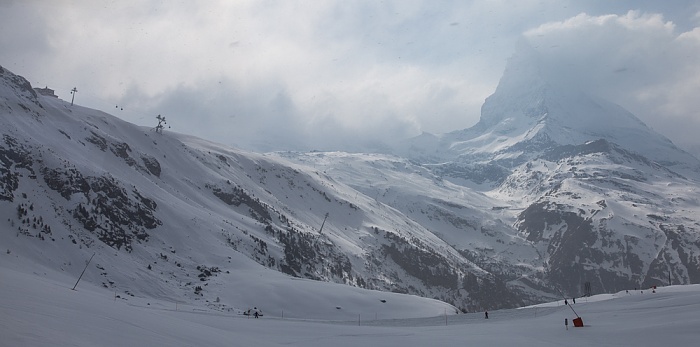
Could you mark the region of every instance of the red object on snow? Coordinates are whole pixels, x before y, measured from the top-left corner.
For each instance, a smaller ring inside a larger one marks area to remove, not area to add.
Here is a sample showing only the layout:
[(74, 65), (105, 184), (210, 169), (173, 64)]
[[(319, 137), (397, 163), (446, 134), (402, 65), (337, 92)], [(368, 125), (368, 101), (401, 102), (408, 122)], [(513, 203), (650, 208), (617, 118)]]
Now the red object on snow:
[(574, 327), (584, 327), (583, 322), (581, 317), (578, 317), (572, 320)]

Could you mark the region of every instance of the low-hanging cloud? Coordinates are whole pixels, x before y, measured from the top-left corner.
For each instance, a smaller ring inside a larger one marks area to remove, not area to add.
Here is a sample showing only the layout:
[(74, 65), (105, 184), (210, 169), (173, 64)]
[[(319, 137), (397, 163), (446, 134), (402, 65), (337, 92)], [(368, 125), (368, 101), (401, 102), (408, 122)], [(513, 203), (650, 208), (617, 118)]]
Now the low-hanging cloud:
[(700, 65), (696, 62), (700, 52), (700, 27), (686, 32), (679, 32), (673, 23), (664, 19), (662, 15), (641, 13), (637, 11), (631, 11), (623, 15), (609, 15), (593, 16), (583, 13), (563, 21), (547, 23), (528, 31), (524, 35), (527, 40), (538, 52), (544, 64), (555, 78), (618, 103), (631, 111), (653, 128), (682, 145), (690, 145), (697, 141), (697, 134), (700, 129), (700, 100), (696, 97), (700, 88)]
[[(52, 86), (64, 99), (73, 86), (78, 86), (77, 102), (109, 111), (117, 105), (117, 115), (135, 123), (149, 125), (157, 113), (166, 115), (173, 128), (227, 144), (251, 145), (258, 148), (339, 149), (365, 142), (375, 143), (417, 135), (422, 131), (443, 132), (460, 129), (477, 122), (482, 101), (494, 88), (511, 44), (496, 39), (529, 26), (524, 21), (514, 28), (509, 16), (516, 12), (525, 17), (538, 14), (537, 4), (559, 9), (554, 0), (524, 0), (513, 6), (505, 2), (449, 1), (437, 5), (424, 1), (341, 1), (227, 2), (203, 5), (197, 2), (158, 3), (126, 0), (112, 3), (59, 0), (49, 2), (15, 2), (0, 17), (3, 34), (17, 30), (22, 25), (8, 20), (21, 11), (29, 21), (22, 28), (26, 40), (4, 34), (7, 49), (0, 56), (17, 73)], [(42, 54), (31, 61), (19, 53), (28, 42)], [(267, 140), (267, 146), (257, 146)]]
[[(523, 32), (553, 63), (569, 73), (591, 89), (597, 90), (641, 116), (646, 122), (661, 131), (666, 122), (654, 123), (651, 111), (675, 121), (693, 114), (696, 67), (687, 63), (697, 55), (697, 32), (672, 26), (658, 14), (600, 15), (639, 5), (632, 0), (583, 2), (570, 0), (464, 1), (321, 1), (144, 2), (140, 0), (95, 2), (69, 0), (0, 2), (0, 64), (38, 84), (54, 88), (60, 97), (70, 98), (70, 89), (77, 87), (76, 103), (105, 110), (136, 124), (153, 125), (157, 114), (165, 115), (172, 130), (189, 133), (218, 142), (263, 150), (280, 149), (361, 149), (426, 132), (439, 133), (467, 128), (477, 122), (483, 100), (494, 91), (509, 55)], [(652, 1), (653, 11), (679, 13), (693, 2), (679, 0), (683, 7)], [(689, 11), (686, 22), (698, 21), (691, 18), (699, 9)], [(586, 9), (593, 15), (577, 15)]]

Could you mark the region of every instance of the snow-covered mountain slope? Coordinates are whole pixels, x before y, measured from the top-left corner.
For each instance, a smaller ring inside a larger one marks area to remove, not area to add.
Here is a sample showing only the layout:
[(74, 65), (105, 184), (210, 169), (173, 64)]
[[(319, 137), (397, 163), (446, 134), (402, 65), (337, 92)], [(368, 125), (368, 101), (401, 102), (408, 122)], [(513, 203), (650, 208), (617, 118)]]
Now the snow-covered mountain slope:
[[(36, 94), (24, 79), (2, 69), (0, 97), (0, 158), (2, 178), (0, 185), (0, 245), (9, 252), (58, 271), (79, 274), (85, 259), (96, 253), (84, 280), (102, 285), (117, 292), (214, 306), (222, 309), (250, 305), (252, 301), (264, 301), (274, 308), (285, 307), (290, 316), (313, 317), (317, 310), (286, 304), (315, 284), (334, 293), (366, 293), (346, 286), (411, 294), (448, 301), (462, 309), (513, 306), (535, 301), (543, 297), (509, 290), (507, 284), (473, 262), (428, 229), (396, 209), (309, 166), (295, 164), (277, 156), (251, 153), (223, 147), (197, 138), (137, 127), (107, 114)], [(284, 275), (346, 285), (341, 287), (315, 282), (286, 281), (286, 288), (276, 287)], [(263, 294), (256, 298), (240, 296), (239, 286), (253, 286)], [(320, 309), (344, 314), (315, 290), (308, 290), (326, 304)], [(444, 305), (429, 301), (428, 306), (444, 312)], [(378, 293), (366, 291), (368, 300), (376, 301)], [(416, 306), (426, 305), (426, 301), (416, 300)]]
[[(137, 127), (100, 112), (70, 105), (59, 99), (37, 96), (26, 81), (3, 69), (0, 96), (2, 140), (0, 144), (0, 227), (5, 228), (0, 240), (12, 252), (59, 271), (79, 272), (81, 262), (95, 251), (97, 263), (86, 279), (114, 290), (170, 300), (205, 303), (223, 309), (215, 299), (237, 307), (261, 298), (277, 307), (326, 281), (344, 285), (331, 290), (353, 296), (348, 286), (410, 294), (443, 300), (467, 311), (519, 306), (558, 297), (560, 290), (567, 296), (580, 296), (586, 283), (593, 293), (672, 283), (700, 283), (700, 216), (698, 160), (680, 150), (618, 106), (570, 87), (573, 83), (539, 65), (536, 57), (524, 47), (511, 61), (496, 92), (484, 104), (481, 121), (472, 128), (438, 136), (423, 134), (390, 154), (310, 153), (249, 153), (183, 135)], [(257, 287), (264, 297), (242, 297), (234, 287), (243, 285)], [(313, 310), (295, 307), (298, 317), (320, 314)], [(289, 288), (277, 288), (278, 278), (288, 278)], [(291, 280), (283, 274), (318, 282)]]
[(510, 285), (532, 293), (535, 288), (563, 289), (572, 295), (582, 295), (584, 282), (592, 282), (594, 292), (607, 292), (626, 287), (645, 287), (667, 283), (700, 283), (697, 270), (700, 248), (697, 217), (700, 210), (697, 183), (639, 155), (625, 150), (603, 139), (578, 146), (561, 146), (545, 152), (537, 159), (515, 167), (503, 182), (493, 189), (482, 192), (459, 185), (437, 176), (424, 166), (391, 156), (338, 153), (282, 153), (278, 155), (312, 166), (385, 204), (391, 205), (412, 220), (422, 225), (456, 249), (466, 258)]
[[(427, 168), (405, 159), (381, 154), (352, 154), (340, 152), (326, 153), (310, 153), (278, 152), (279, 156), (313, 167), (383, 204), (389, 205), (398, 210), (407, 218), (421, 225), (458, 251), (464, 257), (496, 277), (501, 282), (508, 283), (510, 292), (498, 293), (499, 300), (513, 305), (517, 303), (512, 297), (513, 292), (522, 298), (542, 284), (532, 285), (539, 279), (541, 260), (536, 248), (529, 242), (512, 225), (514, 221), (503, 221), (503, 202), (472, 189), (452, 183), (437, 176)], [(495, 294), (483, 292), (470, 294), (474, 296)], [(537, 293), (537, 297), (552, 297), (543, 293)], [(525, 287), (525, 291), (515, 290)]]
[(398, 152), (430, 170), (445, 180), (480, 191), (502, 204), (501, 218), (514, 228), (537, 250), (544, 277), (553, 284), (570, 292), (580, 292), (583, 282), (592, 282), (602, 290), (615, 290), (625, 286), (644, 286), (663, 283), (700, 283), (700, 230), (698, 197), (700, 164), (697, 159), (673, 145), (671, 141), (655, 132), (622, 108), (599, 97), (584, 93), (561, 71), (551, 71), (540, 63), (534, 51), (523, 43), (509, 63), (497, 89), (483, 104), (481, 121), (471, 128), (438, 136), (426, 134), (407, 142)]
[(699, 283), (700, 275), (697, 270), (700, 258), (700, 226), (697, 215), (700, 210), (697, 181), (690, 180), (637, 154), (631, 153), (603, 139), (578, 146), (566, 146), (516, 168), (510, 176), (490, 195), (524, 208), (518, 215), (514, 226), (536, 246), (544, 258), (549, 279), (570, 291), (580, 287), (583, 282), (591, 281), (604, 291), (611, 291), (621, 287), (642, 287), (665, 283)]
[(617, 105), (582, 91), (560, 71), (549, 71), (527, 45), (522, 45), (510, 61), (497, 89), (484, 103), (480, 122), (472, 128), (441, 135), (424, 134), (405, 143), (393, 153), (406, 158), (338, 153), (284, 154), (287, 158), (320, 168), (336, 179), (397, 209), (433, 232), (469, 259), (511, 285), (535, 288), (561, 289), (573, 295), (582, 293), (585, 282), (592, 283), (592, 291), (614, 291), (624, 287), (643, 287), (665, 283), (700, 283), (700, 207), (697, 193), (700, 188), (699, 162)]

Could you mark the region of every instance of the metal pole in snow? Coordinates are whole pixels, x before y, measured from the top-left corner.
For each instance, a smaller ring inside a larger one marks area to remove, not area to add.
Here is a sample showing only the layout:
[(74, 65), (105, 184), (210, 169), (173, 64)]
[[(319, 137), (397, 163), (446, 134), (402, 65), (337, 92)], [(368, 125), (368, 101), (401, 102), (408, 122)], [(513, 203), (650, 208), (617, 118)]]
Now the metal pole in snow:
[(94, 252), (93, 254), (87, 263), (84, 269), (78, 279), (76, 283), (72, 289), (74, 291), (87, 268), (89, 264), (93, 258), (95, 254)]
[(74, 96), (75, 98), (75, 93), (77, 93), (77, 89), (75, 86), (71, 91), (72, 96), (71, 105), (72, 106), (73, 106)]
[[(575, 314), (577, 318), (580, 317), (576, 312), (571, 305), (567, 305), (573, 312)], [(560, 290), (559, 291), (559, 292), (565, 300), (566, 302), (566, 298)]]
[(319, 235), (321, 234), (326, 221), (329, 215), (329, 213), (326, 213), (323, 221), (319, 231)]

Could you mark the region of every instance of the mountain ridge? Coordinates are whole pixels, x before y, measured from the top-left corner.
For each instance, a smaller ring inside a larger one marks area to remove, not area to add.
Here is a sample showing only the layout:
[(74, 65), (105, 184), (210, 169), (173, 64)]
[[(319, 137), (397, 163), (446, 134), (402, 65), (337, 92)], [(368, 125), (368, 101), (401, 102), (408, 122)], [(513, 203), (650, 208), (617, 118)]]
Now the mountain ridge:
[[(2, 240), (19, 252), (61, 272), (72, 268), (91, 250), (98, 254), (98, 274), (88, 274), (87, 280), (115, 290), (170, 298), (216, 306), (220, 296), (231, 305), (241, 305), (228, 290), (234, 284), (228, 275), (238, 269), (259, 268), (272, 269), (268, 276), (289, 276), (362, 288), (417, 295), (445, 301), (464, 311), (522, 306), (558, 297), (560, 289), (569, 296), (583, 295), (582, 283), (592, 283), (596, 293), (666, 283), (699, 283), (700, 237), (697, 161), (617, 106), (574, 91), (529, 88), (518, 84), (540, 76), (514, 75), (510, 65), (495, 94), (486, 101), (480, 123), (469, 129), (438, 136), (426, 134), (387, 155), (335, 152), (280, 152), (261, 154), (233, 149), (190, 136), (137, 127), (110, 115), (35, 94), (26, 80), (3, 69), (0, 93), (3, 131), (0, 154), (2, 220), (7, 231)], [(620, 119), (586, 132), (577, 116), (593, 110), (596, 118)], [(530, 58), (513, 61), (527, 71)], [(611, 125), (630, 125), (624, 132)], [(566, 108), (587, 105), (574, 113)], [(134, 276), (148, 285), (134, 285)]]
[[(90, 250), (97, 252), (99, 274), (87, 274), (86, 279), (112, 289), (134, 292), (133, 275), (152, 285), (139, 287), (144, 295), (166, 295), (180, 300), (212, 302), (215, 295), (225, 297), (224, 289), (232, 283), (223, 280), (223, 271), (230, 271), (232, 254), (242, 254), (247, 261), (291, 276), (338, 283), (362, 288), (416, 294), (451, 302), (465, 310), (492, 300), (494, 306), (504, 305), (492, 297), (468, 296), (483, 284), (489, 284), (512, 305), (521, 303), (488, 273), (471, 262), (443, 241), (390, 206), (381, 203), (313, 169), (268, 155), (239, 151), (193, 137), (134, 126), (104, 113), (69, 104), (59, 99), (37, 96), (36, 110), (26, 106), (32, 99), (13, 96), (21, 84), (8, 83), (2, 91), (3, 141), (0, 145), (5, 200), (3, 218), (7, 231), (2, 239), (15, 254), (29, 243), (39, 248), (27, 251), (23, 256), (39, 258), (47, 266), (63, 271), (79, 262), (80, 256)], [(327, 212), (332, 216), (321, 233), (319, 228)], [(45, 259), (40, 253), (51, 254), (55, 259)]]

